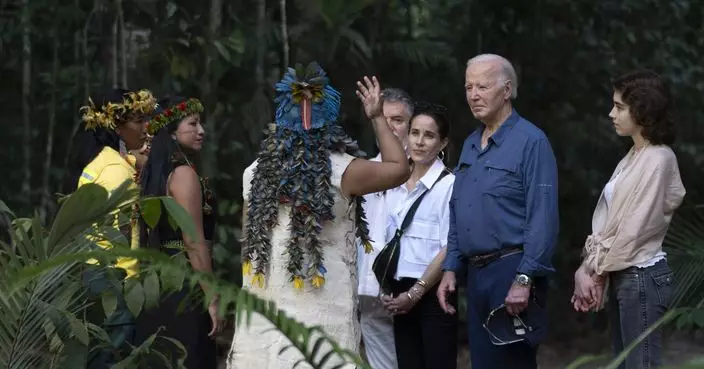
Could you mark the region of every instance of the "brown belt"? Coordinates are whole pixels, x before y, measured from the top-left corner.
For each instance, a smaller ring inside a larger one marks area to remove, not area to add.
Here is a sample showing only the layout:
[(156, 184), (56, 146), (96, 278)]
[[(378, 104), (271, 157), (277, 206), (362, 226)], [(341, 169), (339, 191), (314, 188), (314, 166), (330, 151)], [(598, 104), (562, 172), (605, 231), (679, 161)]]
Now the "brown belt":
[(505, 248), (494, 252), (476, 255), (468, 258), (469, 262), (473, 267), (478, 268), (482, 268), (491, 263), (503, 257), (523, 252), (523, 246), (518, 246), (516, 247)]

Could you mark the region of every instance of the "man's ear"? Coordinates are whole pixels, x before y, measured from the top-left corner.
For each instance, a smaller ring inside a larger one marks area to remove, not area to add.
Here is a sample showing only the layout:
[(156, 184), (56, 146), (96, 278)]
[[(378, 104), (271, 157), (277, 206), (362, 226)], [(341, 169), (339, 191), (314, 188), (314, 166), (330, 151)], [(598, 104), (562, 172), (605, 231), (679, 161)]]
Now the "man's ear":
[(509, 80), (504, 83), (505, 93), (505, 99), (510, 101), (512, 93), (512, 89), (513, 81)]

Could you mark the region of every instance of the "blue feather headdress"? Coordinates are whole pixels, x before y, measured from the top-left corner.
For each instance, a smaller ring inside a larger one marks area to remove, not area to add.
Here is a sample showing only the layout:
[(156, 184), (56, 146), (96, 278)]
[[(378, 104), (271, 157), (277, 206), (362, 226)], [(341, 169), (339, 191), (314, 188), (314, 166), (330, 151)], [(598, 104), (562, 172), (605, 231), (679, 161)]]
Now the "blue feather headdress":
[(288, 68), (287, 72), (275, 86), (277, 94), (275, 101), (278, 105), (276, 111), (276, 125), (280, 128), (288, 129), (297, 132), (303, 132), (312, 129), (319, 129), (331, 123), (335, 123), (338, 120), (341, 94), (331, 86), (325, 72), (317, 63), (313, 62), (304, 69), (300, 64), (293, 68)]
[[(335, 192), (329, 183), (332, 172), (330, 157), (331, 151), (344, 152), (356, 156), (364, 156), (355, 141), (351, 139), (337, 123), (340, 106), (340, 93), (331, 86), (325, 73), (317, 63), (311, 63), (305, 69), (299, 65), (288, 69), (281, 81), (275, 85), (277, 106), (275, 127), (271, 127), (261, 146), (250, 192), (247, 216), (248, 220), (242, 245), (243, 273), (247, 275), (253, 272), (252, 285), (264, 286), (272, 252), (271, 229), (277, 225), (279, 205), (291, 206), (289, 230), (290, 234), (286, 247), (288, 258), (286, 267), (290, 280), (295, 288), (302, 289), (305, 281), (320, 289), (325, 284), (325, 273), (323, 245), (318, 237), (326, 222), (334, 219)], [(368, 231), (362, 205), (363, 198), (358, 196), (356, 206), (357, 235), (370, 250)]]

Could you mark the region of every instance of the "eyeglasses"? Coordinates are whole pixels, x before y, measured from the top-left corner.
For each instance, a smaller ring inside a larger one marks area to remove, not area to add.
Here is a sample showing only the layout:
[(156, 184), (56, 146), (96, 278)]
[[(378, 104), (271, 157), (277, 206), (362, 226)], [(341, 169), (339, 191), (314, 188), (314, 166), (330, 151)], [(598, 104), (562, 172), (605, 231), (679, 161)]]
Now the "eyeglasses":
[(489, 327), (489, 323), (492, 318), (499, 313), (500, 310), (505, 309), (505, 305), (501, 303), (501, 305), (492, 310), (491, 311), (483, 324), (484, 329), (489, 333), (492, 344), (497, 345), (506, 345), (520, 342), (525, 340), (521, 336), (525, 335), (527, 332), (532, 331), (532, 327), (525, 324), (525, 322), (518, 315), (510, 317), (512, 321), (512, 327), (515, 334), (521, 338), (510, 340), (504, 340), (498, 337), (491, 331)]

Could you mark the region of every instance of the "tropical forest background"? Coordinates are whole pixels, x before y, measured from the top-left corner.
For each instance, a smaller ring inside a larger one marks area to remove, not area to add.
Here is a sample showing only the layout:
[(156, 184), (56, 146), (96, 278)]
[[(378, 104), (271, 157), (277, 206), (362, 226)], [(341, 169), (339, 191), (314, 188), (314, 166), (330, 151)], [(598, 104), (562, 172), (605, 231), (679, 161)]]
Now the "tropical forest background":
[[(214, 249), (216, 272), (223, 280), (240, 283), (239, 243), (242, 203), (241, 174), (256, 156), (264, 125), (273, 117), (273, 86), (287, 65), (317, 61), (328, 73), (334, 86), (343, 92), (341, 123), (371, 156), (376, 154), (373, 133), (354, 94), (355, 81), (364, 75), (377, 75), (384, 87), (399, 87), (417, 98), (447, 105), (452, 121), (448, 166), (455, 165), (463, 140), (479, 123), (472, 118), (463, 95), (464, 69), (467, 58), (488, 51), (506, 56), (515, 64), (520, 80), (516, 109), (548, 134), (559, 164), (561, 240), (554, 260), (557, 271), (551, 286), (552, 333), (540, 356), (545, 368), (561, 368), (581, 355), (608, 351), (608, 317), (604, 314), (576, 314), (569, 305), (572, 279), (598, 194), (630, 143), (615, 136), (607, 115), (611, 107), (611, 78), (634, 68), (646, 66), (670, 80), (678, 108), (676, 153), (688, 195), (676, 217), (667, 240), (670, 263), (677, 273), (676, 305), (695, 308), (667, 325), (666, 356), (668, 363), (679, 363), (704, 353), (704, 297), (704, 228), (703, 199), (704, 111), (701, 107), (704, 85), (704, 2), (696, 0), (225, 0), (0, 0), (0, 174), (0, 199), (16, 213), (50, 222), (58, 211), (57, 200), (73, 139), (80, 125), (78, 109), (91, 96), (111, 87), (149, 88), (158, 96), (169, 94), (200, 97), (206, 107), (205, 120), (208, 139), (197, 168), (210, 178), (219, 201), (217, 240)], [(218, 337), (223, 350), (229, 348), (231, 330)], [(466, 347), (465, 330), (459, 325), (460, 344)]]

